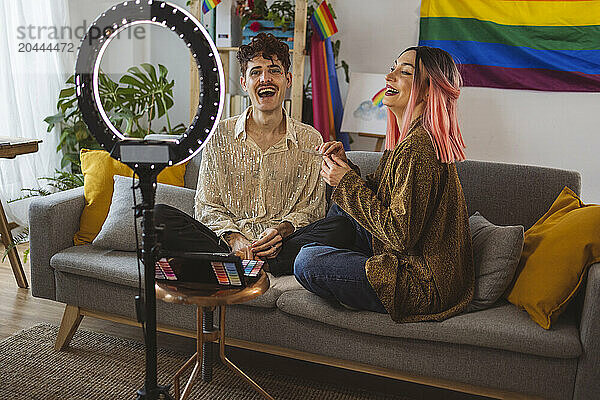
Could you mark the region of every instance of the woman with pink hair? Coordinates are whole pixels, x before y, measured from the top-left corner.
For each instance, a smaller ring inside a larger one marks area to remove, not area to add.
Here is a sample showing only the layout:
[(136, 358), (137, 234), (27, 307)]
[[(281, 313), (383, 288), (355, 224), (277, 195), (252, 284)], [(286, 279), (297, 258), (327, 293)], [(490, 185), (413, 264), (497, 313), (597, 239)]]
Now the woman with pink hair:
[(357, 167), (348, 160), (340, 142), (323, 143), (317, 150), (323, 154), (322, 178), (334, 188), (329, 215), (346, 215), (355, 227), (355, 241), (351, 248), (337, 248), (314, 243), (303, 246), (295, 261), (294, 272), (297, 280), (307, 289), (323, 297), (335, 300), (350, 308), (388, 313), (395, 322), (412, 322), (444, 319), (463, 311), (472, 298), (474, 286), (474, 269), (467, 209), (455, 163), (465, 159), (464, 146), (457, 120), (457, 102), (460, 92), (461, 78), (452, 57), (442, 49), (420, 46), (406, 49), (395, 61), (386, 79), (386, 91), (383, 104), (388, 107), (388, 126), (385, 151), (376, 172), (363, 180)]

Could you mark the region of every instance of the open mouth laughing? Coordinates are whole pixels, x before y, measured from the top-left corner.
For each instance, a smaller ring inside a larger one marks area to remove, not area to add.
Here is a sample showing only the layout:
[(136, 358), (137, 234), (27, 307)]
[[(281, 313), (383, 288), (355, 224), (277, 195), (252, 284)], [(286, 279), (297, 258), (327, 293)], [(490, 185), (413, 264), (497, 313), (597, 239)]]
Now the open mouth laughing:
[(400, 92), (389, 85), (386, 85), (386, 90), (385, 95), (388, 96), (393, 96), (398, 94)]
[(258, 89), (257, 92), (258, 97), (263, 98), (271, 97), (275, 96), (276, 92), (277, 92), (277, 88), (273, 86), (263, 86)]

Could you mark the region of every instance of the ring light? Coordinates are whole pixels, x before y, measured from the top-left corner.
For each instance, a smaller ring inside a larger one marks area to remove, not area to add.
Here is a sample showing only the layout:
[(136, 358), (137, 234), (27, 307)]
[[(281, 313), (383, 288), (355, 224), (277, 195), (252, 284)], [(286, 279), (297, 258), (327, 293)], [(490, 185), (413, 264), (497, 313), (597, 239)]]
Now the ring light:
[(129, 27), (141, 24), (151, 24), (167, 28), (175, 33), (186, 43), (197, 65), (201, 90), (198, 108), (194, 117), (183, 135), (169, 141), (168, 165), (179, 164), (188, 160), (199, 152), (215, 131), (223, 110), (225, 96), (223, 67), (216, 47), (206, 30), (196, 18), (185, 9), (168, 2), (153, 0), (131, 0), (115, 5), (100, 15), (92, 24), (82, 41), (77, 58), (75, 80), (79, 109), (92, 134), (103, 148), (110, 152), (112, 156), (120, 160), (120, 152), (113, 152), (118, 141), (130, 140), (112, 124), (100, 100), (98, 83), (101, 60), (109, 44), (120, 32)]

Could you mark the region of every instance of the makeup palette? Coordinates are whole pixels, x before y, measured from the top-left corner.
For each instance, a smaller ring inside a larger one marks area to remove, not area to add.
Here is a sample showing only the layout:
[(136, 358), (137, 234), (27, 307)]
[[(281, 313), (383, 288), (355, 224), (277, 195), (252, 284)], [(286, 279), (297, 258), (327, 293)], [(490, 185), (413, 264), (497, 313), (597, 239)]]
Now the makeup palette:
[(177, 281), (183, 283), (188, 282), (212, 284), (217, 284), (220, 286), (229, 286), (237, 288), (244, 288), (248, 283), (248, 279), (256, 278), (264, 265), (264, 261), (256, 260), (244, 260), (232, 254), (221, 253), (188, 252), (169, 252), (164, 258), (160, 258), (156, 263), (155, 270), (155, 276), (157, 280), (162, 280)]
[(161, 258), (156, 262), (155, 267), (155, 279), (164, 280), (176, 280), (178, 279), (171, 267), (167, 259), (165, 258)]
[(256, 277), (260, 271), (264, 264), (264, 261), (260, 260), (242, 260), (242, 264), (244, 271), (244, 275), (248, 277)]
[(240, 276), (236, 267), (235, 263), (231, 262), (211, 261), (211, 265), (216, 277), (219, 284), (223, 285), (242, 286), (242, 282)]

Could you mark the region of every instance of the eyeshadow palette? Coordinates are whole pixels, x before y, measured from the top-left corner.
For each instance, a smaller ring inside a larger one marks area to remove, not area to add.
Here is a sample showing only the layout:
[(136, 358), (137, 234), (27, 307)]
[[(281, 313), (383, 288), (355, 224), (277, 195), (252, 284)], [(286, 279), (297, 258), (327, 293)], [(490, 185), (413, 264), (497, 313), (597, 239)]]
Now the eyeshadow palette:
[(156, 262), (155, 267), (155, 279), (164, 280), (176, 280), (178, 279), (171, 267), (167, 259), (165, 258), (161, 258)]
[(231, 262), (211, 261), (211, 265), (212, 267), (218, 282), (221, 285), (242, 286), (242, 282), (240, 276), (236, 267), (235, 263)]
[(242, 260), (242, 264), (244, 271), (244, 275), (248, 277), (256, 277), (260, 271), (264, 264), (264, 261), (260, 260)]
[(229, 286), (237, 288), (243, 288), (248, 284), (248, 280), (256, 279), (264, 263), (264, 261), (244, 260), (232, 254), (222, 253), (187, 252), (170, 252), (161, 254), (161, 258), (157, 261), (155, 269), (155, 276), (157, 280), (166, 280), (171, 281), (213, 284), (221, 286)]

